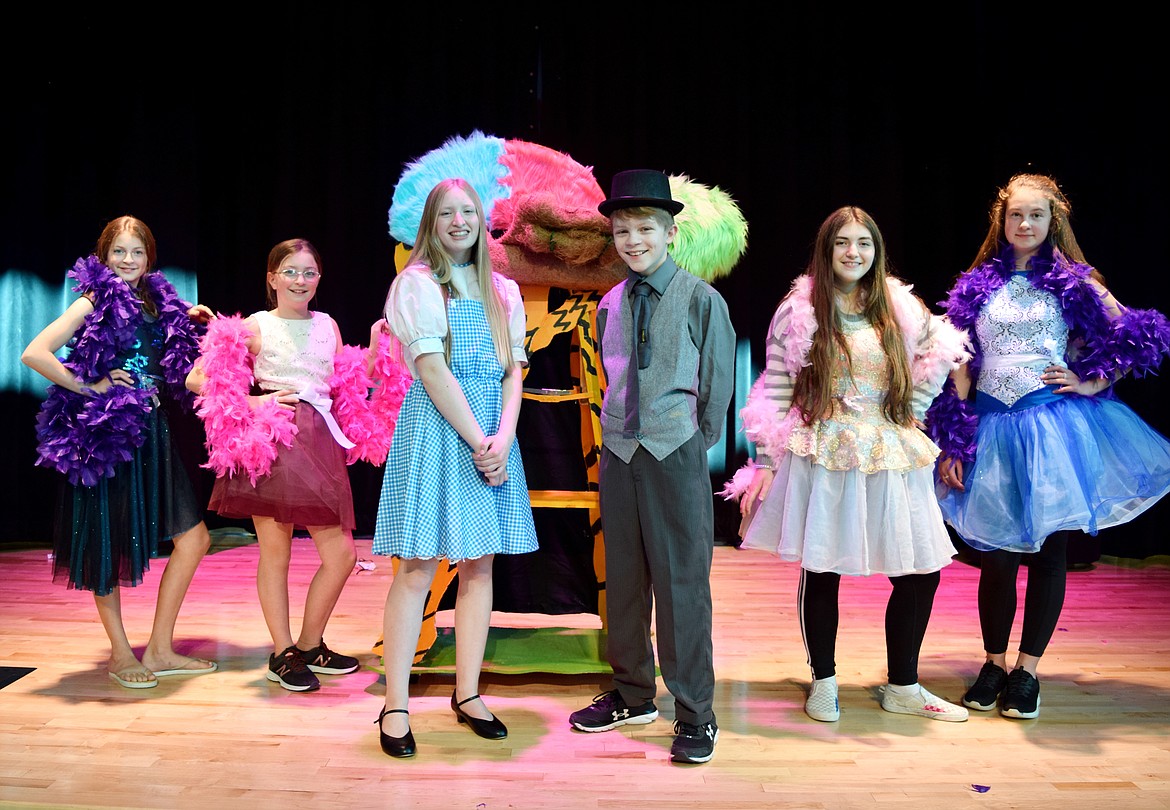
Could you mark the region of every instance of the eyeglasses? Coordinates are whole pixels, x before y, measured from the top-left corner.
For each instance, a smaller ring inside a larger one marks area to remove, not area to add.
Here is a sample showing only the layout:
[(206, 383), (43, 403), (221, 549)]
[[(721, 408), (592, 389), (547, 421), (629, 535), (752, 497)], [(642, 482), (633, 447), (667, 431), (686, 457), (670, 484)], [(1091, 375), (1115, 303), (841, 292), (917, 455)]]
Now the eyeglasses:
[(288, 281), (294, 281), (297, 277), (301, 277), (307, 282), (313, 282), (319, 279), (322, 274), (315, 270), (295, 270), (291, 268), (285, 268), (276, 273)]

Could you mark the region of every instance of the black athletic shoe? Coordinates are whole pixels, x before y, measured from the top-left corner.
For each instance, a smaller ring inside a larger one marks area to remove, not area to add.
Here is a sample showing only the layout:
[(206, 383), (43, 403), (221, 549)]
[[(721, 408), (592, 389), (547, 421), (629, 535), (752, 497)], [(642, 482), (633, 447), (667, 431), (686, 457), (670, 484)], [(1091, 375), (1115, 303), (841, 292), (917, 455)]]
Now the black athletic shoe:
[(1003, 694), (1000, 712), (1002, 716), (1011, 718), (1026, 719), (1036, 718), (1039, 714), (1040, 696), (1039, 680), (1021, 667), (1012, 671), (1007, 678), (1007, 684)]
[(312, 672), (326, 674), (347, 674), (356, 671), (360, 664), (357, 658), (340, 654), (329, 649), (322, 638), (318, 647), (308, 650), (298, 650), (305, 664)]
[(607, 731), (626, 724), (638, 725), (650, 723), (658, 717), (658, 711), (652, 700), (635, 707), (629, 707), (616, 689), (597, 695), (590, 706), (572, 713), (569, 718), (572, 725), (581, 731), (596, 732)]
[(293, 645), (278, 654), (270, 655), (268, 670), (266, 676), (268, 680), (278, 683), (287, 690), (298, 692), (317, 690), (320, 685), (319, 681), (306, 665), (299, 650)]
[(675, 721), (676, 736), (671, 749), (671, 760), (675, 762), (688, 763), (706, 763), (712, 758), (719, 731), (717, 725), (712, 721), (699, 725), (694, 725), (680, 721)]
[(974, 683), (962, 697), (962, 702), (966, 707), (981, 711), (990, 711), (995, 708), (1008, 680), (1008, 675), (1006, 671), (991, 661), (986, 661), (982, 667)]

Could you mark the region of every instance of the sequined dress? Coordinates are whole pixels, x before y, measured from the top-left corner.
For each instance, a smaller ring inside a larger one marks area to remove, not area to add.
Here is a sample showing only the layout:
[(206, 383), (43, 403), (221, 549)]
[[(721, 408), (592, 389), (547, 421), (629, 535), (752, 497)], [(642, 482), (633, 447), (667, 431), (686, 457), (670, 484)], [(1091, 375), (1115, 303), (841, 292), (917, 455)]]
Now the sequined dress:
[(852, 358), (852, 376), (843, 355), (839, 356), (833, 415), (806, 425), (798, 419), (777, 462), (774, 479), (743, 540), (742, 547), (767, 550), (810, 571), (857, 575), (884, 574), (890, 576), (938, 571), (950, 562), (955, 552), (934, 497), (933, 466), (940, 449), (921, 430), (892, 424), (880, 411), (889, 380), (877, 331), (861, 316), (840, 315)]
[(1055, 295), (1032, 286), (1024, 272), (1015, 273), (989, 299), (974, 324), (984, 355), (976, 385), (975, 409), (979, 415), (975, 462), (964, 467), (964, 492), (938, 485), (937, 493), (944, 516), (966, 543), (979, 550), (1006, 549), (1028, 553), (1038, 551), (1047, 536), (1061, 530), (1082, 530), (1090, 533), (1134, 519), (1170, 490), (1170, 443), (1123, 403), (1113, 397), (1111, 389), (1096, 396), (1057, 393), (1040, 378), (1044, 368), (1054, 363), (1065, 365), (1069, 332)]

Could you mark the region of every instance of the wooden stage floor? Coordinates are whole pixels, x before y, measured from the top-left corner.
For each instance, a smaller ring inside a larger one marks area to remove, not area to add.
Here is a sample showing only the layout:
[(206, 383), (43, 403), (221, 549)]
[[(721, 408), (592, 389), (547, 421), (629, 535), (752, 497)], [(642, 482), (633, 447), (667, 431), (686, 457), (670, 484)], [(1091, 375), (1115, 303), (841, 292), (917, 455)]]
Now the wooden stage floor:
[[(674, 705), (660, 681), (659, 721), (596, 735), (572, 731), (566, 717), (608, 685), (601, 675), (488, 674), (481, 690), (512, 733), (502, 742), (482, 740), (457, 723), (447, 706), (453, 678), (428, 672), (412, 690), (412, 721), (420, 752), (413, 760), (393, 760), (380, 753), (374, 721), (382, 702), (385, 682), (368, 666), (349, 676), (323, 676), (319, 692), (290, 694), (264, 678), (269, 641), (254, 591), (255, 545), (247, 542), (209, 554), (194, 581), (176, 632), (180, 651), (218, 660), (221, 670), (209, 676), (164, 678), (154, 690), (124, 690), (105, 676), (106, 642), (90, 596), (51, 584), (45, 549), (0, 551), (0, 674), (31, 670), (0, 688), (0, 807), (112, 808), (453, 808), (457, 810), (564, 808), (1059, 808), (1170, 808), (1170, 567), (1098, 563), (1094, 570), (1071, 572), (1065, 613), (1041, 670), (1043, 706), (1038, 720), (1017, 721), (975, 712), (967, 723), (953, 724), (882, 712), (878, 695), (886, 673), (881, 625), (889, 582), (883, 577), (844, 580), (837, 659), (843, 717), (836, 724), (815, 723), (802, 712), (807, 672), (794, 606), (798, 568), (757, 552), (717, 546), (714, 567), (717, 715), (721, 734), (713, 761), (696, 767), (668, 763)], [(975, 603), (978, 570), (957, 562), (945, 569), (921, 663), (921, 682), (939, 695), (957, 701), (982, 664)], [(329, 645), (371, 663), (391, 574), (388, 559), (374, 558), (375, 570), (355, 570), (326, 633)], [(145, 644), (163, 560), (158, 560), (141, 588), (123, 592), (124, 609), (132, 642)], [(296, 538), (292, 573), (295, 612), (317, 561), (310, 540)], [(495, 615), (500, 626), (600, 626), (596, 616)], [(367, 539), (358, 541), (359, 557), (371, 559)]]

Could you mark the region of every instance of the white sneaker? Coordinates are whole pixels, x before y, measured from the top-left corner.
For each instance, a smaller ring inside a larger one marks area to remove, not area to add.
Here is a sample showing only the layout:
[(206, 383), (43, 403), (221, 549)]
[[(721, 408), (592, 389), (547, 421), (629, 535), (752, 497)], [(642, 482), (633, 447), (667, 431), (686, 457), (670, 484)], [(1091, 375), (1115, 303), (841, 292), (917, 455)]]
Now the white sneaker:
[(833, 722), (838, 720), (840, 716), (838, 696), (838, 687), (836, 677), (832, 676), (828, 678), (813, 680), (805, 705), (805, 713), (813, 719), (823, 722)]
[(882, 709), (893, 713), (910, 714), (950, 722), (962, 722), (968, 719), (969, 714), (966, 708), (948, 702), (934, 695), (918, 684), (915, 691), (908, 694), (897, 694), (890, 685), (886, 685), (882, 700)]

